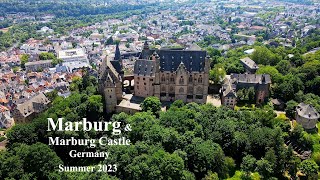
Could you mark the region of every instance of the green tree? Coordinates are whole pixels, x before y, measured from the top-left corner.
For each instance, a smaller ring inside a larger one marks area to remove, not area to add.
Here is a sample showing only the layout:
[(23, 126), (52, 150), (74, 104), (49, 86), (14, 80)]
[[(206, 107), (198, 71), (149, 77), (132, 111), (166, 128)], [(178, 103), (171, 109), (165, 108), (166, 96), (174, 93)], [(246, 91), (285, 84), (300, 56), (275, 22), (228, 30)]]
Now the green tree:
[(21, 68), (25, 69), (23, 68), (25, 68), (25, 64), (28, 62), (30, 55), (26, 54), (22, 54), (24, 55), (21, 55), (20, 59), (21, 63), (20, 61)]
[(38, 141), (37, 135), (35, 132), (35, 128), (33, 124), (18, 124), (14, 126), (7, 132), (7, 136), (8, 142), (7, 147), (11, 148), (14, 143), (22, 143), (29, 144), (29, 145), (34, 143)]
[(281, 74), (286, 75), (288, 73), (292, 66), (291, 65), (290, 61), (285, 60), (281, 60), (277, 65), (276, 68)]
[(282, 81), (282, 76), (275, 67), (271, 66), (260, 66), (260, 67), (257, 72), (257, 74), (269, 74), (271, 77), (273, 83), (278, 83)]
[(39, 59), (42, 60), (51, 60), (56, 59), (55, 55), (52, 53), (44, 52), (39, 54)]
[(226, 177), (227, 173), (226, 164), (225, 166), (224, 157), (225, 159), (224, 154), (219, 144), (214, 143), (210, 140), (204, 141), (203, 140), (199, 138), (194, 138), (196, 139), (193, 139), (192, 143), (186, 147), (186, 151), (188, 154), (188, 165), (190, 170), (191, 168), (197, 178), (203, 178), (206, 173), (210, 170), (211, 170), (218, 173), (219, 177)]
[(182, 159), (176, 154), (170, 154), (162, 150), (160, 150), (150, 155), (143, 154), (134, 158), (131, 164), (127, 167), (128, 169), (128, 177), (126, 178), (133, 179), (168, 179), (177, 180), (182, 179), (183, 175), (184, 164)]
[(286, 116), (290, 118), (294, 118), (295, 116), (295, 109), (298, 104), (296, 101), (292, 100), (291, 100), (286, 103), (285, 113), (286, 111)]
[(313, 179), (317, 179), (317, 176), (319, 167), (316, 163), (315, 161), (311, 160), (306, 160), (302, 161), (299, 168), (307, 177), (308, 178)]
[(204, 178), (204, 180), (219, 180), (218, 174), (216, 173), (214, 173), (210, 171), (208, 171), (208, 173)]
[(226, 75), (226, 72), (223, 65), (221, 64), (216, 64), (213, 69), (210, 70), (209, 77), (211, 78), (208, 78), (214, 82), (214, 84), (221, 84), (224, 79)]
[(59, 157), (57, 156), (55, 152), (46, 145), (41, 143), (37, 143), (29, 146), (27, 145), (22, 145), (15, 148), (14, 150), (23, 162), (24, 169), (25, 171), (30, 173), (34, 173), (35, 176), (41, 179), (46, 178), (51, 174), (49, 173), (56, 171), (58, 166), (58, 165), (63, 163)]
[(243, 157), (241, 165), (241, 170), (244, 171), (246, 176), (249, 177), (250, 177), (250, 174), (252, 171), (253, 173), (256, 167), (256, 160), (252, 155), (248, 155), (244, 157)]
[(63, 62), (63, 60), (61, 59), (56, 58), (52, 59), (51, 65), (52, 64), (54, 66), (55, 66)]
[(259, 172), (259, 173), (262, 177), (266, 179), (270, 178), (272, 174), (274, 169), (273, 170), (272, 165), (268, 160), (264, 159), (260, 159), (262, 160), (258, 160), (256, 164), (257, 164), (256, 171)]
[(267, 48), (263, 46), (257, 46), (259, 47), (255, 47), (255, 51), (252, 53), (251, 57), (256, 63), (266, 65), (273, 65), (273, 66), (277, 64), (281, 59), (282, 58), (275, 54)]
[(254, 103), (255, 99), (255, 89), (252, 87), (251, 87), (247, 90), (248, 98), (249, 102)]
[(154, 115), (158, 114), (161, 109), (161, 103), (159, 99), (160, 98), (158, 98), (154, 96), (150, 96), (146, 98), (141, 104), (142, 111), (146, 111), (144, 112), (151, 111)]

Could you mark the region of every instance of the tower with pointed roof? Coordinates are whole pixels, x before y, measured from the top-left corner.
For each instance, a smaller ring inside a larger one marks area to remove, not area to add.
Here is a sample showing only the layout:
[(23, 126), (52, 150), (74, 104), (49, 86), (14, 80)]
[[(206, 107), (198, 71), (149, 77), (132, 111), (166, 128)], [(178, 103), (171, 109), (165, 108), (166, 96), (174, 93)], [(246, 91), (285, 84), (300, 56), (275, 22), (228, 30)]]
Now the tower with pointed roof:
[(116, 111), (116, 107), (118, 103), (122, 100), (122, 80), (123, 74), (119, 73), (117, 69), (118, 67), (116, 62), (118, 61), (114, 60), (108, 61), (108, 57), (106, 57), (103, 61), (101, 66), (99, 70), (99, 90), (101, 94), (103, 94), (105, 100), (106, 106), (106, 112), (108, 113), (112, 113)]
[(119, 47), (119, 45), (117, 42), (116, 47), (114, 60), (120, 60), (121, 59), (121, 55)]

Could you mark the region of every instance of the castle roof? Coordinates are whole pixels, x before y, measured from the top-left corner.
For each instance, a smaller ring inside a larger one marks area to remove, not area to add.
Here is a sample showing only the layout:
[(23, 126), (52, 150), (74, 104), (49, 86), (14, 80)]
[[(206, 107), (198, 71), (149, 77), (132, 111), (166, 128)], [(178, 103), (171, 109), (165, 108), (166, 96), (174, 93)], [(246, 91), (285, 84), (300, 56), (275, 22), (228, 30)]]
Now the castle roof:
[(231, 79), (235, 80), (238, 83), (243, 83), (256, 84), (260, 83), (261, 84), (271, 84), (271, 78), (269, 74), (231, 74)]
[(114, 68), (117, 72), (117, 73), (121, 74), (122, 70), (122, 68), (119, 60), (110, 60), (110, 62)]
[(134, 67), (134, 74), (135, 74), (143, 76), (153, 76), (155, 71), (155, 61), (151, 60), (139, 59), (140, 60), (136, 60)]
[(237, 97), (235, 90), (237, 88), (232, 84), (231, 83), (229, 79), (228, 82), (227, 81), (223, 88), (223, 96), (228, 97)]
[(206, 51), (196, 50), (190, 50), (192, 49), (186, 50), (163, 50), (163, 49), (158, 52), (160, 59), (160, 70), (163, 71), (176, 71), (180, 64), (182, 62), (186, 68), (187, 71), (192, 72), (194, 71), (199, 72), (203, 72), (205, 67), (205, 60), (207, 55)]
[(243, 63), (247, 66), (252, 69), (258, 69), (259, 68), (255, 62), (251, 59), (248, 57), (244, 57), (246, 58), (240, 59), (242, 63)]
[(300, 103), (296, 108), (296, 112), (297, 112), (299, 116), (307, 119), (319, 119), (320, 117), (320, 115), (315, 109), (312, 105), (308, 104)]

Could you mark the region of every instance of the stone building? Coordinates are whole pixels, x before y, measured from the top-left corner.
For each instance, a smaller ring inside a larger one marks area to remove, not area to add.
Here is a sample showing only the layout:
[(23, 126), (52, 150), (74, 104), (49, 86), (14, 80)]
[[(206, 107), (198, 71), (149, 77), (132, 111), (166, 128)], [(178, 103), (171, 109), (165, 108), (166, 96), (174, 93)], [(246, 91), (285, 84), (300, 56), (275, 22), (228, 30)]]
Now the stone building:
[(245, 57), (247, 58), (240, 59), (242, 65), (244, 66), (246, 73), (253, 74), (257, 73), (256, 72), (259, 68), (257, 64), (251, 59), (249, 57)]
[[(207, 99), (209, 82), (209, 70), (210, 66), (206, 51), (202, 51), (199, 46), (194, 45), (187, 49), (162, 49), (158, 50), (150, 49), (148, 43), (146, 42), (139, 58), (135, 61), (132, 78), (134, 79), (134, 96), (141, 97), (156, 96), (162, 101), (169, 101), (182, 100), (185, 102), (190, 102), (205, 103)], [(123, 82), (126, 77), (128, 79), (132, 77), (124, 76), (122, 64), (122, 58), (118, 45), (113, 60), (105, 60), (100, 67), (99, 78), (99, 86), (100, 92), (104, 95), (106, 103), (107, 113), (116, 112), (118, 107), (123, 108), (120, 104), (123, 99), (122, 94)]]
[(41, 61), (27, 62), (25, 65), (26, 71), (37, 71), (42, 69), (51, 68), (52, 66), (52, 60), (43, 60)]
[(136, 61), (134, 68), (134, 92), (135, 96), (145, 97), (152, 96), (156, 96), (162, 101), (170, 101), (181, 100), (184, 102), (190, 102), (205, 103), (207, 98), (208, 93), (209, 79), (208, 75), (210, 66), (206, 51), (202, 51), (199, 46), (195, 45), (192, 46), (188, 49), (170, 49), (150, 50), (148, 45), (146, 42), (139, 60)]
[(29, 99), (22, 103), (17, 105), (17, 106), (13, 111), (13, 116), (15, 123), (24, 123), (29, 122), (38, 114), (47, 109), (48, 106), (50, 102), (46, 96), (42, 93), (39, 93), (39, 94)]
[(310, 130), (316, 128), (316, 124), (317, 124), (319, 117), (320, 119), (320, 114), (317, 112), (313, 106), (308, 104), (300, 103), (296, 108), (296, 118), (297, 122), (303, 126), (305, 128), (303, 129)]
[(236, 105), (237, 98), (236, 96), (236, 92), (241, 89), (248, 89), (252, 87), (254, 88), (255, 92), (255, 96), (256, 104), (261, 104), (265, 102), (269, 96), (270, 94), (270, 90), (271, 80), (270, 75), (266, 74), (258, 75), (260, 74), (231, 74), (230, 79), (226, 79), (225, 82), (222, 87), (221, 90), (222, 95), (221, 96), (222, 104), (232, 108)]
[(0, 105), (0, 128), (5, 128), (7, 129), (11, 127), (12, 125), (13, 127), (14, 122), (12, 117), (11, 116), (10, 111), (7, 107)]
[(124, 74), (122, 70), (122, 66), (120, 52), (119, 48), (117, 45), (115, 56), (113, 60), (109, 60), (105, 59), (102, 64), (99, 70), (99, 90), (104, 96), (106, 104), (106, 111), (107, 113), (111, 113), (116, 111), (116, 106), (121, 102), (122, 98), (122, 89), (123, 87), (122, 82)]
[(222, 88), (223, 90), (221, 98), (222, 105), (229, 107), (233, 109), (235, 106), (237, 102), (236, 85), (231, 83), (231, 80), (227, 79), (226, 79), (224, 84)]

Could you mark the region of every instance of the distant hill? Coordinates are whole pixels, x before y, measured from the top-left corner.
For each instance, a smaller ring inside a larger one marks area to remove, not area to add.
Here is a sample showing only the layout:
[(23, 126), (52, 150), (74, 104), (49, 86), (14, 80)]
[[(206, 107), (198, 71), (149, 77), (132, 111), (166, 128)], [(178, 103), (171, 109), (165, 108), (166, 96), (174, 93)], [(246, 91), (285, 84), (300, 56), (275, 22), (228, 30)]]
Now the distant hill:
[(288, 2), (300, 4), (311, 4), (309, 5), (313, 4), (313, 0), (276, 0), (279, 1), (284, 2)]
[(151, 5), (151, 3), (137, 3), (132, 0), (128, 1), (134, 3), (125, 3), (125, 1), (121, 0), (112, 1), (108, 0), (45, 0), (41, 1), (29, 0), (0, 0), (0, 16), (3, 16), (8, 13), (15, 13), (19, 12), (32, 14), (36, 15), (47, 14), (53, 14), (57, 17), (75, 17), (83, 15), (90, 15), (107, 14), (133, 10), (143, 9), (146, 6)]

